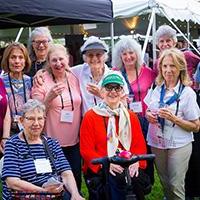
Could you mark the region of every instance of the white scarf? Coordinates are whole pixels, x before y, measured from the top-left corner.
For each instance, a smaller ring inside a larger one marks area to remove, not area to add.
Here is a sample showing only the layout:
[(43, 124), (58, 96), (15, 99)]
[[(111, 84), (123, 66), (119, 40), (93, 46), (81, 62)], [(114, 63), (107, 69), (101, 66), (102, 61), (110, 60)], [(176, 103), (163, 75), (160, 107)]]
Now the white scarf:
[[(93, 111), (97, 114), (102, 116), (109, 117), (107, 129), (107, 152), (109, 157), (115, 155), (118, 147), (119, 141), (125, 150), (129, 151), (130, 149), (132, 138), (131, 130), (130, 117), (128, 112), (123, 103), (120, 103), (119, 108), (113, 110), (107, 105), (103, 102), (97, 105), (98, 106), (93, 107)], [(116, 125), (115, 116), (119, 116), (119, 132), (117, 136), (116, 129)]]

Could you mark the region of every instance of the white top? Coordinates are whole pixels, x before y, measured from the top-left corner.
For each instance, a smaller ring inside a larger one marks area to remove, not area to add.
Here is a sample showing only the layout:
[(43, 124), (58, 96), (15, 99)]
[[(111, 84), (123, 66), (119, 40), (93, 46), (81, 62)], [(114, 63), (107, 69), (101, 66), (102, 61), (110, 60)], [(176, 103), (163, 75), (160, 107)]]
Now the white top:
[[(83, 115), (91, 108), (97, 103), (97, 104), (101, 102), (102, 100), (102, 99), (93, 95), (87, 91), (87, 87), (86, 89), (88, 83), (95, 83), (95, 82), (92, 76), (91, 72), (90, 67), (87, 63), (82, 63), (84, 64), (81, 64), (71, 68), (70, 69), (75, 75), (78, 79), (79, 81), (82, 98), (82, 115)], [(109, 72), (110, 70), (106, 64), (105, 66), (104, 75), (101, 77), (103, 78), (105, 74)], [(100, 85), (102, 80), (99, 80), (101, 81), (97, 84)]]
[[(151, 124), (150, 122), (147, 135), (147, 140), (149, 145), (155, 147), (162, 149), (174, 148), (178, 148), (184, 146), (193, 141), (193, 133), (187, 131), (176, 125), (173, 126), (173, 123), (165, 119), (165, 124), (163, 133), (159, 127), (159, 124)], [(196, 95), (192, 88), (186, 86), (183, 90), (180, 96), (180, 99), (178, 112), (177, 116), (185, 120), (195, 120), (199, 118), (200, 116), (200, 110), (198, 105), (196, 101)], [(161, 90), (161, 86), (157, 86), (153, 91), (149, 91), (144, 100), (148, 107), (151, 111), (156, 113), (158, 111), (159, 107), (159, 103)], [(178, 93), (180, 83), (178, 83), (173, 89), (173, 90), (166, 92), (164, 99), (164, 103), (165, 102), (173, 96), (175, 92)], [(177, 101), (176, 101), (167, 107), (171, 110), (174, 115), (175, 114), (177, 106)]]

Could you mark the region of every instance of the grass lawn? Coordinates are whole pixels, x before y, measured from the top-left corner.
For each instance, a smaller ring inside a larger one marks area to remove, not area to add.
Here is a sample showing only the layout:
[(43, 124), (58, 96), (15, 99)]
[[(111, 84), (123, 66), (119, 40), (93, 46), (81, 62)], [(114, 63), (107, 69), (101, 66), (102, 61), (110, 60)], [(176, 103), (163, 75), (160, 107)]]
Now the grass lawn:
[[(145, 200), (162, 200), (163, 198), (163, 194), (162, 187), (160, 183), (159, 177), (158, 177), (157, 173), (155, 173), (155, 181), (154, 185), (150, 194), (146, 196)], [(86, 199), (87, 200), (88, 198), (88, 194), (86, 186), (84, 181), (83, 179), (82, 188), (82, 192), (84, 196)], [(154, 171), (156, 172), (156, 170)]]

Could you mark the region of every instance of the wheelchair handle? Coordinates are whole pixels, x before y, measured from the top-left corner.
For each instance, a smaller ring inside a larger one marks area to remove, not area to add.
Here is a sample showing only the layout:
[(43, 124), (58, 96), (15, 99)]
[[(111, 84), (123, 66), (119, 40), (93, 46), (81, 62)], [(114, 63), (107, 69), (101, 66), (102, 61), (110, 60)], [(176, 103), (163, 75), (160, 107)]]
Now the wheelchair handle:
[(116, 155), (111, 157), (107, 157), (97, 158), (92, 160), (92, 164), (103, 164), (103, 165), (107, 163), (119, 164), (120, 165), (124, 166), (128, 166), (141, 160), (153, 160), (155, 158), (155, 154), (142, 154), (138, 155), (134, 155), (130, 158), (129, 159), (120, 157)]

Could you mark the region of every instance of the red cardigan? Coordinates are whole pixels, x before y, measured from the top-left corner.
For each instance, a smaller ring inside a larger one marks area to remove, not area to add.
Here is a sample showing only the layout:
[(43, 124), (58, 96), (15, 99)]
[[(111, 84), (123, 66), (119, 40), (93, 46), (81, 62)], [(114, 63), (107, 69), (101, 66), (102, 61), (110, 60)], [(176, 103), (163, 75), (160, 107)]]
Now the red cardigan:
[[(91, 109), (85, 115), (83, 119), (80, 131), (80, 150), (82, 157), (84, 161), (83, 168), (83, 172), (85, 173), (89, 167), (93, 172), (97, 173), (100, 169), (100, 165), (95, 165), (91, 164), (91, 159), (107, 156), (107, 136), (105, 124), (104, 119), (104, 117), (97, 114)], [(129, 111), (132, 130), (132, 139), (131, 146), (130, 150), (132, 154), (145, 154), (146, 152), (146, 146), (145, 142), (140, 125), (140, 123), (135, 113), (131, 111)], [(140, 168), (144, 169), (145, 167), (146, 169), (146, 161), (140, 161)], [(118, 133), (118, 125), (119, 117), (116, 117), (116, 129)], [(106, 117), (106, 123), (108, 123), (108, 117)]]

